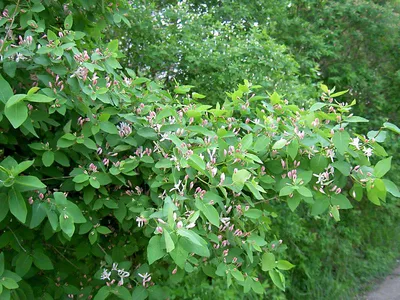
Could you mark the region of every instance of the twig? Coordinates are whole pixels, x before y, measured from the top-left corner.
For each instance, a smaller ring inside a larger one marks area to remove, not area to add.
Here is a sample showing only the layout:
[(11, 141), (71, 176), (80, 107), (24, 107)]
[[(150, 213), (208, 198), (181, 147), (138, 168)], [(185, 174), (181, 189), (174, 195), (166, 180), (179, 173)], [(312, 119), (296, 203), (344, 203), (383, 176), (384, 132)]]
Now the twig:
[(78, 267), (67, 258), (55, 247), (53, 245), (49, 245), (61, 256), (69, 263), (74, 267), (77, 269), (79, 269), (79, 267)]
[(17, 242), (20, 247), (26, 254), (27, 251), (26, 250), (21, 244), (18, 239), (18, 238), (11, 228), (7, 226), (7, 227), (11, 232), (15, 238)]
[(265, 199), (254, 203), (254, 205), (262, 203), (271, 201), (272, 200), (277, 199), (277, 197), (272, 197), (274, 198)]
[(62, 179), (72, 178), (75, 176), (63, 176), (61, 177), (53, 177), (49, 178), (41, 179), (41, 181), (53, 180)]
[(101, 247), (99, 243), (97, 243), (98, 246), (106, 256), (107, 254), (108, 253), (104, 250), (105, 249)]

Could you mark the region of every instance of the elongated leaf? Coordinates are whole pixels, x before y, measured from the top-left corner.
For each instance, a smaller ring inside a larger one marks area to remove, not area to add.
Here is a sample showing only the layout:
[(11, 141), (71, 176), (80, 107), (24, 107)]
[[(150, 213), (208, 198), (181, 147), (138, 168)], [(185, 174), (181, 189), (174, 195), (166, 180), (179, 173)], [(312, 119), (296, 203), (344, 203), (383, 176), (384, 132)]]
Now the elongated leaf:
[(33, 255), (33, 262), (35, 265), (37, 267), (42, 270), (50, 270), (54, 269), (54, 267), (49, 257), (43, 253), (41, 252), (35, 252)]
[(196, 206), (205, 216), (209, 222), (217, 227), (219, 227), (220, 223), (218, 211), (211, 205), (207, 204), (204, 204), (200, 199), (196, 199)]
[(204, 171), (205, 169), (205, 164), (204, 160), (200, 158), (201, 157), (195, 154), (192, 154), (189, 159), (188, 164), (192, 167), (200, 171)]
[(3, 275), (4, 270), (5, 268), (4, 253), (5, 252), (1, 252), (0, 255), (0, 276)]
[(268, 271), (273, 269), (276, 267), (275, 258), (274, 254), (272, 253), (264, 253), (262, 256), (262, 270), (264, 271)]
[(286, 145), (287, 141), (286, 139), (281, 139), (277, 141), (277, 143), (276, 141), (272, 147), (272, 149), (276, 150), (281, 149)]
[(391, 193), (392, 195), (396, 197), (400, 197), (400, 192), (398, 188), (392, 181), (385, 179), (381, 180), (384, 182), (387, 192)]
[(8, 193), (9, 207), (11, 212), (20, 222), (25, 223), (27, 215), (27, 209), (25, 201), (22, 196), (20, 192), (15, 190), (14, 188), (11, 188)]
[(391, 167), (391, 163), (392, 157), (390, 157), (380, 161), (375, 165), (374, 170), (374, 174), (377, 178), (381, 178), (382, 177), (389, 171)]
[(0, 101), (4, 103), (5, 104), (13, 95), (13, 91), (11, 87), (7, 81), (0, 75)]
[(150, 265), (156, 261), (162, 258), (166, 253), (162, 246), (161, 240), (161, 236), (157, 235), (154, 235), (150, 240), (147, 247), (147, 258)]
[(61, 213), (59, 217), (59, 222), (61, 230), (69, 237), (72, 237), (74, 233), (75, 229), (74, 221), (72, 217), (65, 213)]
[(6, 108), (9, 108), (16, 104), (21, 102), (22, 101), (26, 98), (26, 95), (24, 94), (17, 94), (15, 95), (14, 95), (10, 98), (8, 100), (6, 104)]
[(173, 250), (174, 250), (175, 246), (173, 241), (168, 231), (166, 230), (164, 230), (163, 233), (164, 238), (167, 252), (169, 253), (170, 252)]
[(18, 189), (20, 191), (28, 191), (41, 189), (46, 188), (46, 184), (45, 186), (37, 177), (33, 176), (18, 176), (15, 181), (15, 185)]
[(310, 107), (310, 110), (311, 112), (319, 110), (327, 105), (326, 103), (318, 102), (314, 104)]
[(22, 252), (24, 253), (21, 253), (16, 261), (16, 272), (19, 276), (23, 277), (30, 269), (32, 265), (33, 259), (29, 254)]
[(6, 106), (5, 110), (5, 114), (7, 118), (15, 129), (21, 126), (25, 121), (28, 117), (28, 109), (24, 102), (22, 101), (12, 106), (7, 108)]
[(387, 122), (386, 122), (382, 125), (384, 125), (384, 128), (386, 128), (398, 134), (400, 134), (400, 128), (394, 124)]
[(46, 96), (42, 94), (32, 94), (27, 96), (26, 95), (26, 100), (30, 102), (45, 103), (49, 103), (56, 99)]
[(285, 286), (284, 279), (283, 275), (278, 271), (276, 270), (270, 270), (269, 273), (270, 277), (275, 285), (276, 286), (283, 291), (285, 290)]
[(338, 151), (341, 155), (345, 155), (344, 154), (348, 149), (350, 141), (350, 135), (345, 131), (336, 131), (332, 139), (335, 146)]
[(70, 30), (72, 28), (73, 24), (73, 17), (71, 13), (65, 18), (64, 23), (64, 28), (68, 30)]

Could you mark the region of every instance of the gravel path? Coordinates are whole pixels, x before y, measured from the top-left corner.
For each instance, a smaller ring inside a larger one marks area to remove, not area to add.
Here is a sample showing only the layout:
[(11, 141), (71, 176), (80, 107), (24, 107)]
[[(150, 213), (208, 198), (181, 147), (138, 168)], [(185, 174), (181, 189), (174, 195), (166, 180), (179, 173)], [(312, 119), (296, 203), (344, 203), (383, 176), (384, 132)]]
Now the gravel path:
[(373, 291), (366, 295), (365, 299), (368, 300), (400, 300), (400, 266), (398, 266), (390, 275), (386, 277), (384, 281)]

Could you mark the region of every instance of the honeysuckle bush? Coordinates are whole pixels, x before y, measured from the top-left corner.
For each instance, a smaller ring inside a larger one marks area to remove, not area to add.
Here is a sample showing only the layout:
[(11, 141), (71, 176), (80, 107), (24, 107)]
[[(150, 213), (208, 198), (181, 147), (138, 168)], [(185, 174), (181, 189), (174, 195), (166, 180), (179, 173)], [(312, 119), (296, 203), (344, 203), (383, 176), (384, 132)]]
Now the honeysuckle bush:
[[(295, 266), (285, 258), (288, 247), (270, 227), (274, 219), (285, 219), (275, 208), (284, 204), (294, 213), (300, 205), (313, 217), (328, 216), (335, 223), (358, 201), (369, 201), (379, 206), (389, 193), (398, 198), (400, 194), (394, 182), (383, 178), (391, 167), (391, 158), (380, 144), (387, 130), (400, 131), (394, 124), (386, 123), (380, 128), (365, 135), (352, 132), (351, 123), (368, 121), (351, 113), (352, 104), (337, 101), (344, 92), (335, 92), (322, 84), (321, 99), (309, 108), (299, 107), (276, 93), (266, 94), (261, 87), (246, 81), (230, 94), (223, 104), (213, 106), (202, 104), (204, 95), (191, 91), (192, 86), (178, 85), (171, 93), (155, 82), (137, 76), (133, 70), (122, 68), (118, 61), (122, 54), (118, 49), (118, 41), (114, 40), (98, 48), (93, 47), (91, 38), (83, 31), (74, 31), (74, 1), (62, 3), (64, 11), (57, 24), (46, 27), (45, 17), (54, 1), (19, 1), (3, 7), (0, 32), (4, 38), (1, 43), (2, 73), (0, 80), (0, 141), (2, 145), (0, 168), (0, 249), (0, 293), (3, 298), (50, 299), (81, 298), (160, 299), (175, 296), (181, 282), (188, 276), (213, 279), (256, 297), (275, 290), (285, 290), (285, 277)], [(117, 24), (122, 20), (119, 10), (107, 5), (107, 12)]]

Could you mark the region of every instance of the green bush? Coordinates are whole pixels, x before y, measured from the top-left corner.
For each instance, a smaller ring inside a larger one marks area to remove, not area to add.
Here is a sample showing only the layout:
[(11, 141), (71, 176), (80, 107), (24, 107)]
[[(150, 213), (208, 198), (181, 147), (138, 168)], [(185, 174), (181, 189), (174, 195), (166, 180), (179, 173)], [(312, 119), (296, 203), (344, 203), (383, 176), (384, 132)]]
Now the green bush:
[[(386, 129), (399, 133), (399, 129), (390, 123), (366, 136), (350, 132), (350, 123), (368, 121), (350, 113), (352, 105), (333, 100), (342, 95), (323, 86), (322, 99), (307, 109), (301, 108), (276, 94), (256, 93), (261, 88), (246, 81), (221, 105), (202, 105), (196, 101), (204, 96), (190, 91), (191, 86), (177, 85), (172, 94), (156, 83), (136, 75), (132, 70), (122, 68), (118, 61), (122, 55), (115, 40), (103, 45), (90, 39), (95, 23), (76, 24), (74, 12), (79, 16), (85, 13), (78, 1), (59, 3), (65, 14), (50, 19), (60, 7), (54, 2), (22, 1), (5, 6), (0, 30), (5, 36), (1, 48), (3, 74), (0, 78), (0, 122), (3, 151), (0, 166), (0, 231), (0, 290), (2, 299), (42, 299), (87, 298), (153, 299), (192, 297), (194, 292), (180, 287), (183, 282), (190, 283), (206, 295), (221, 295), (221, 291), (210, 292), (208, 281), (236, 289), (223, 295), (245, 292), (254, 298), (278, 294), (286, 288), (285, 279), (294, 265), (288, 261), (290, 245), (280, 239), (285, 233), (276, 228), (277, 220), (286, 223), (287, 206), (291, 211), (299, 210), (312, 219), (324, 218), (331, 227), (350, 209), (368, 199), (377, 206), (386, 201), (387, 192), (398, 197), (400, 193), (393, 182), (383, 178), (390, 168), (391, 159), (380, 144)], [(118, 3), (98, 7), (94, 14), (104, 18), (104, 30), (109, 22), (127, 22)], [(83, 31), (73, 31), (76, 25)]]

